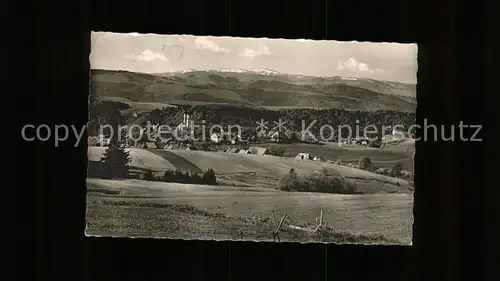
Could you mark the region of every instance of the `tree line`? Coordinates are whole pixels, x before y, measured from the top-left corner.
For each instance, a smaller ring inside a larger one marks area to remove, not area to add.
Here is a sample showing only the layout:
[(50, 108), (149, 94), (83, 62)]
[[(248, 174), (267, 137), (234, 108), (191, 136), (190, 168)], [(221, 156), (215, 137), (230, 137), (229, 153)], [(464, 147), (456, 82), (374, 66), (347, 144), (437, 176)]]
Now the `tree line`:
[(163, 175), (159, 176), (155, 175), (151, 169), (149, 169), (143, 174), (142, 178), (143, 180), (152, 181), (173, 182), (177, 183), (190, 184), (215, 185), (217, 185), (216, 175), (214, 169), (209, 169), (202, 174), (188, 172), (184, 172), (179, 170), (169, 170), (165, 171)]
[[(397, 124), (408, 128), (415, 123), (416, 114), (412, 112), (405, 112), (382, 110), (384, 111), (353, 111), (341, 109), (319, 109), (303, 108), (293, 109), (271, 110), (260, 108), (252, 108), (221, 106), (180, 106), (176, 108), (155, 109), (150, 112), (145, 120), (155, 123), (168, 124), (178, 124), (182, 121), (182, 117), (185, 113), (190, 114), (192, 120), (199, 124), (204, 120), (207, 127), (215, 124), (224, 126), (238, 125), (242, 127), (255, 128), (257, 122), (263, 120), (268, 122), (268, 127), (274, 127), (273, 121), (286, 121), (285, 127), (290, 130), (301, 131), (304, 126), (307, 127), (312, 123), (311, 132), (317, 135), (321, 126), (327, 124), (331, 126), (335, 129), (342, 125), (347, 125), (354, 129), (358, 126), (361, 131), (368, 125), (374, 126), (380, 131), (383, 126), (395, 125)], [(344, 134), (349, 131), (345, 128)]]

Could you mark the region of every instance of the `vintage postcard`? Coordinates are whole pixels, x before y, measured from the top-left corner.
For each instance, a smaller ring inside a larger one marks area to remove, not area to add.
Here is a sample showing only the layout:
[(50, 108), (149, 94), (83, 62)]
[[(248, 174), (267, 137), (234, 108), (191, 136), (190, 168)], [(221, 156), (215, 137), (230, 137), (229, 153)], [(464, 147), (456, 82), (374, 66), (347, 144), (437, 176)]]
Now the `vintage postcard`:
[(87, 224), (86, 234), (93, 236), (174, 238), (181, 239), (380, 244), (412, 244), (414, 174), (417, 44), (351, 42), (126, 33), (92, 32), (92, 38), (88, 135)]

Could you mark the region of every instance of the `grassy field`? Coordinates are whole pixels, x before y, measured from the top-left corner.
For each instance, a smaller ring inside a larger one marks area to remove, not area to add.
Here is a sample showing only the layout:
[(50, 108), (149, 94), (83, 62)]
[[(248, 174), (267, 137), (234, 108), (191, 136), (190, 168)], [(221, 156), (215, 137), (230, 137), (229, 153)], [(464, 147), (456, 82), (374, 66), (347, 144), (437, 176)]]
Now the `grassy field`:
[[(130, 166), (141, 169), (150, 169), (159, 173), (169, 170), (179, 170), (199, 173), (211, 168), (215, 170), (218, 177), (218, 181), (226, 185), (241, 186), (256, 186), (276, 188), (278, 180), (292, 168), (306, 174), (326, 169), (331, 176), (342, 176), (360, 191), (366, 193), (390, 193), (395, 191), (411, 193), (412, 189), (408, 181), (369, 172), (341, 165), (305, 160), (297, 160), (287, 157), (278, 157), (266, 155), (261, 156), (257, 155), (228, 153), (222, 152), (190, 151), (181, 150), (167, 151), (160, 149), (152, 149), (148, 150), (133, 148), (128, 149), (132, 160)], [(104, 147), (89, 147), (88, 152), (90, 162), (100, 160), (105, 149)]]
[[(176, 167), (162, 157), (143, 149), (133, 148), (128, 148), (127, 150), (130, 154), (131, 159), (130, 166), (131, 166), (143, 169), (151, 169), (159, 172), (163, 171), (176, 169)], [(88, 161), (99, 161), (102, 157), (107, 147), (100, 147), (88, 147)]]
[(162, 157), (176, 167), (176, 169), (181, 169), (179, 170), (186, 171), (196, 173), (202, 173), (204, 170), (182, 157), (170, 151), (165, 150), (161, 149), (151, 149), (153, 150), (148, 150), (151, 152)]
[(404, 140), (397, 143), (390, 145), (392, 144), (387, 145), (384, 149), (384, 151), (395, 153), (412, 154), (415, 150), (415, 140)]
[(344, 163), (358, 163), (359, 159), (364, 156), (370, 157), (372, 161), (377, 167), (390, 168), (396, 163), (401, 163), (406, 171), (413, 171), (413, 163), (412, 156), (414, 149), (414, 144), (408, 142), (390, 146), (389, 147), (382, 149), (345, 144), (340, 146), (336, 143), (310, 144), (306, 143), (284, 144), (264, 143), (257, 146), (268, 147), (273, 144), (285, 149), (285, 156), (289, 157), (293, 157), (302, 152), (304, 153), (308, 153), (314, 156), (321, 156), (328, 160), (335, 160), (339, 159)]
[(312, 227), (317, 224), (317, 219), (322, 208), (327, 228), (319, 234), (313, 236), (307, 232), (292, 230), (285, 226), (282, 236), (282, 240), (306, 242), (310, 241), (363, 243), (406, 244), (411, 242), (412, 210), (413, 200), (411, 194), (342, 195), (328, 194), (283, 192), (264, 188), (252, 188), (192, 185), (134, 180), (110, 180), (88, 179), (87, 233), (100, 235), (181, 238), (225, 240), (230, 239), (259, 240), (270, 240), (273, 227), (272, 216), (273, 209), (279, 218), (286, 213), (289, 217), (285, 223), (303, 227)]
[(282, 175), (288, 173), (291, 168), (294, 168), (305, 173), (309, 173), (326, 168), (331, 175), (340, 175), (349, 178), (360, 178), (368, 180), (373, 180), (403, 185), (408, 184), (408, 182), (404, 180), (377, 174), (345, 166), (308, 160), (296, 160), (292, 158), (280, 157), (265, 155), (240, 154), (219, 152), (191, 151), (176, 150), (172, 152), (188, 160), (203, 170), (212, 168), (222, 174), (245, 173), (267, 174)]

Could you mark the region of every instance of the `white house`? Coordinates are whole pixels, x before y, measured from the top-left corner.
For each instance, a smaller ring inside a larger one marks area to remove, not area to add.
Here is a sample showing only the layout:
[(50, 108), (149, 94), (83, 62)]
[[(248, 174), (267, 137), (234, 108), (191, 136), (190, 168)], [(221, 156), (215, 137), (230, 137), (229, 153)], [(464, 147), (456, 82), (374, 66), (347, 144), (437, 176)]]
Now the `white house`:
[(298, 153), (298, 155), (294, 158), (297, 160), (311, 160), (311, 158), (310, 154), (306, 153)]
[(260, 147), (252, 147), (247, 151), (251, 152), (249, 154), (266, 155), (270, 154), (270, 150), (269, 152), (268, 148)]
[(224, 141), (225, 139), (224, 134), (222, 133), (213, 133), (210, 137), (211, 141), (215, 143), (220, 143)]
[(408, 171), (403, 170), (402, 172), (401, 170), (402, 175), (407, 176), (413, 176), (413, 173)]
[(323, 157), (317, 156), (313, 158), (313, 161), (322, 161), (323, 162), (324, 161)]
[(216, 133), (213, 133), (210, 137), (211, 141), (215, 143), (219, 143), (221, 141), (221, 137), (220, 134)]
[(399, 135), (403, 136), (404, 134), (404, 132), (395, 127), (393, 127), (392, 130), (392, 135)]

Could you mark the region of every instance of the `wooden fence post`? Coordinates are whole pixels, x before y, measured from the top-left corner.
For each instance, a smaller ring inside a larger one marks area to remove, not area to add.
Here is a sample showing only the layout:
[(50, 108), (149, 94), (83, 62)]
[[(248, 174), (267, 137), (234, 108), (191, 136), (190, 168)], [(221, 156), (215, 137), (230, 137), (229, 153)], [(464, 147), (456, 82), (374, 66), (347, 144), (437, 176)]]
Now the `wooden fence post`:
[(279, 232), (287, 216), (287, 214), (285, 213), (282, 218), (279, 224), (273, 234), (273, 241), (275, 241), (276, 237), (278, 238), (278, 242), (280, 242)]

